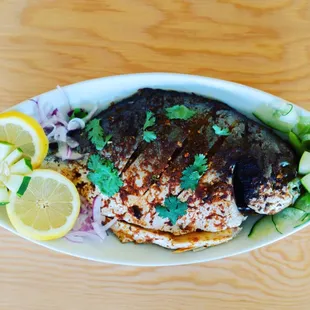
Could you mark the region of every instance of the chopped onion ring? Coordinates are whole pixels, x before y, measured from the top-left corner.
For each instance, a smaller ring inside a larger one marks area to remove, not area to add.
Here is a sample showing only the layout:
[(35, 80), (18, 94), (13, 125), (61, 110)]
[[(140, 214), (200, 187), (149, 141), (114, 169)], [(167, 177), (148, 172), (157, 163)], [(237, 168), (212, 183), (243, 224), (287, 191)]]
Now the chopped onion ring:
[(99, 195), (94, 199), (92, 208), (93, 212), (92, 211), (93, 217), (93, 219), (95, 223), (101, 224), (102, 220), (103, 220), (101, 215), (101, 211), (102, 201), (101, 197)]
[(85, 126), (85, 121), (82, 119), (76, 118), (74, 118), (70, 120), (67, 127), (68, 131), (80, 129), (83, 129)]

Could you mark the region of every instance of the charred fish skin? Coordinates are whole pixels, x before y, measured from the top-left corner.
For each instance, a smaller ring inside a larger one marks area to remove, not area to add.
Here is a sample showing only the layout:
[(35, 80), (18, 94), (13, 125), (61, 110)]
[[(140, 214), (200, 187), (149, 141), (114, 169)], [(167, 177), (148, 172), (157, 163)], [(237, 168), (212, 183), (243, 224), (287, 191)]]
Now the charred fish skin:
[[(102, 214), (108, 217), (117, 217), (120, 223), (114, 233), (122, 240), (132, 241), (140, 243), (155, 243), (168, 248), (185, 250), (189, 244), (185, 242), (182, 246), (173, 240), (192, 233), (207, 232), (212, 236), (223, 231), (237, 231), (249, 212), (265, 214), (274, 214), (293, 203), (294, 195), (288, 189), (288, 184), (296, 176), (297, 158), (290, 146), (270, 131), (221, 102), (193, 94), (153, 89), (142, 89), (133, 95), (112, 105), (97, 116), (105, 133), (112, 135), (111, 144), (106, 145), (102, 151), (97, 151), (89, 140), (85, 131), (76, 131), (72, 137), (80, 143), (80, 151), (88, 154), (83, 161), (60, 165), (49, 165), (72, 179), (80, 192), (88, 197), (90, 201), (100, 193), (87, 178), (87, 156), (96, 153), (112, 161), (118, 170), (124, 184), (118, 193), (111, 197), (103, 196)], [(181, 185), (182, 172), (193, 163), (195, 154), (204, 154), (208, 160), (208, 169), (202, 176), (195, 190), (183, 189)], [(156, 210), (156, 205), (162, 205), (168, 196), (174, 196), (189, 205), (186, 214), (180, 217), (174, 225), (167, 219), (160, 217)], [(196, 112), (195, 116), (188, 120), (169, 119), (166, 114), (166, 108), (181, 104)], [(156, 122), (152, 129), (158, 138), (150, 143), (143, 140), (143, 127), (147, 111), (153, 112)], [(215, 134), (213, 125), (229, 130), (229, 135), (223, 136)], [(139, 230), (139, 237), (124, 238), (126, 230)], [(80, 176), (69, 171), (84, 171)], [(210, 241), (205, 246), (218, 244)], [(223, 240), (231, 239), (228, 235)], [(237, 234), (232, 233), (231, 238)]]

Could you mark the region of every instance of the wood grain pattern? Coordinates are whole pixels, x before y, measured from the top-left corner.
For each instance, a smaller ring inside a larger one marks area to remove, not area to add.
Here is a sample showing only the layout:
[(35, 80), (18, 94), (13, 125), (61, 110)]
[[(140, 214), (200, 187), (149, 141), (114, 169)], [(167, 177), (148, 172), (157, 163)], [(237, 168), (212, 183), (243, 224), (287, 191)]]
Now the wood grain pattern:
[[(1, 109), (11, 106), (27, 98), (54, 88), (57, 84), (64, 85), (96, 77), (135, 72), (162, 71), (197, 74), (225, 79), (249, 85), (273, 93), (310, 109), (310, 4), (308, 0), (150, 0), (4, 0), (0, 3), (0, 81)], [(21, 239), (1, 229), (0, 248), (0, 309), (22, 310), (81, 309), (164, 309), (254, 309), (309, 309), (310, 299), (310, 245), (308, 229), (275, 244), (254, 252), (215, 262), (190, 266), (162, 268), (139, 268), (97, 264), (51, 252)]]

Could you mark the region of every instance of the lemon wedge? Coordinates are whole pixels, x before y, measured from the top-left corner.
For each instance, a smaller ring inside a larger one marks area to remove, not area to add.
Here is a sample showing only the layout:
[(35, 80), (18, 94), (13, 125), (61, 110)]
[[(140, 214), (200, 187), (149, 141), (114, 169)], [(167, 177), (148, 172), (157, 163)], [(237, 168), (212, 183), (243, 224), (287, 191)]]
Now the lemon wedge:
[(13, 144), (16, 148), (20, 148), (25, 155), (31, 159), (32, 166), (36, 168), (40, 166), (48, 152), (49, 143), (44, 131), (38, 122), (33, 118), (20, 112), (14, 111), (8, 111), (0, 114), (0, 141), (4, 141)]
[(34, 171), (29, 175), (31, 179), (26, 190), (21, 197), (11, 194), (9, 203), (6, 207), (8, 216), (12, 224), (19, 233), (32, 239), (39, 240), (49, 240), (61, 238), (67, 234), (73, 227), (76, 221), (80, 211), (80, 200), (79, 195), (73, 183), (59, 173), (52, 170), (44, 169), (39, 169)]

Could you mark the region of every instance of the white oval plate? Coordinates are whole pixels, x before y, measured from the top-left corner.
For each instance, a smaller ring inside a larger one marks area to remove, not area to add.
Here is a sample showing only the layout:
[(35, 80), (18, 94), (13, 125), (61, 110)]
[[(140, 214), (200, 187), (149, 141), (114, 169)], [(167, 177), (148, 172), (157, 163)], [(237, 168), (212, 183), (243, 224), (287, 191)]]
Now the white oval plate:
[[(165, 73), (146, 73), (115, 76), (86, 81), (64, 87), (63, 89), (69, 98), (72, 107), (85, 106), (85, 103), (99, 103), (101, 109), (105, 109), (113, 101), (118, 101), (132, 94), (141, 88), (147, 87), (178, 91), (191, 92), (204, 96), (215, 98), (224, 102), (249, 117), (253, 119), (252, 112), (262, 103), (281, 99), (270, 94), (242, 85), (221, 80), (197, 76)], [(153, 245), (121, 244), (112, 233), (103, 243), (97, 243), (93, 241), (81, 244), (73, 243), (65, 239), (46, 242), (31, 241), (53, 250), (79, 257), (101, 262), (127, 265), (144, 266), (161, 266), (186, 264), (210, 261), (246, 252), (266, 245), (281, 239), (309, 225), (309, 223), (286, 234), (268, 236), (256, 243), (247, 237), (253, 223), (258, 219), (251, 217), (243, 225), (243, 230), (237, 237), (228, 243), (206, 249), (200, 252), (188, 252), (174, 255), (172, 251)], [(65, 104), (62, 93), (56, 89), (36, 97), (39, 101), (59, 108)], [(28, 100), (10, 108), (32, 115), (34, 114), (34, 103)], [(5, 208), (0, 208), (0, 226), (14, 233), (18, 234), (11, 225), (6, 214)], [(299, 111), (304, 115), (310, 113), (298, 107)]]

